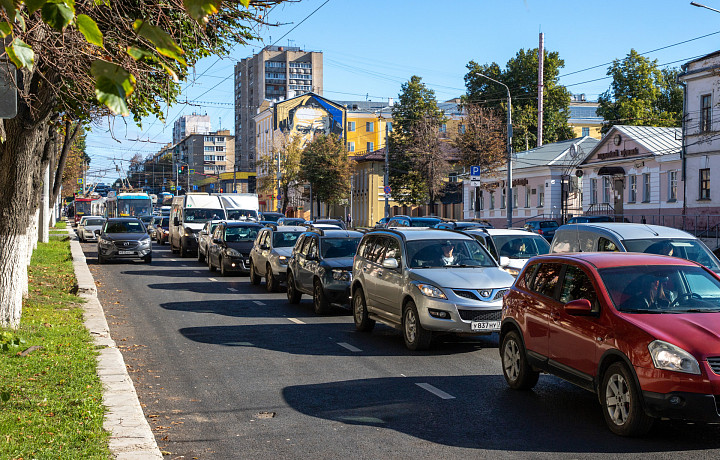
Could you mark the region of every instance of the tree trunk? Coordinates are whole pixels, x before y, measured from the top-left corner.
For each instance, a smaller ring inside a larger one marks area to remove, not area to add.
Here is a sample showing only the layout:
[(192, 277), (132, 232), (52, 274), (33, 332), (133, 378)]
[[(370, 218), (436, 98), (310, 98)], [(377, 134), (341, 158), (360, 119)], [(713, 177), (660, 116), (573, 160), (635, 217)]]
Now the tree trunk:
[(50, 219), (49, 215), (50, 211), (50, 169), (49, 164), (44, 168), (43, 179), (43, 187), (41, 204), (39, 208), (40, 209), (39, 228), (39, 241), (43, 243), (49, 243), (49, 229)]

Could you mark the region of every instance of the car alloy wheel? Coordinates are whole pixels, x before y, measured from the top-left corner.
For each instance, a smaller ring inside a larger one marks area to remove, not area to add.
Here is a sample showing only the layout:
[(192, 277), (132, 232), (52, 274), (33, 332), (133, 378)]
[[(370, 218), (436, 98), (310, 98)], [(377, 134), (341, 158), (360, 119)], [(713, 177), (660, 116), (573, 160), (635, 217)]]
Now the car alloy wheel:
[(268, 264), (266, 267), (266, 288), (267, 292), (273, 292), (277, 290), (278, 286), (277, 280), (276, 279), (273, 274), (271, 266)]
[(324, 292), (323, 287), (319, 280), (315, 280), (313, 288), (313, 296), (314, 312), (319, 315), (327, 313), (329, 307), (329, 303), (326, 297)]
[(205, 260), (205, 255), (201, 252), (200, 247), (198, 247), (197, 254), (197, 259), (199, 263), (203, 263)]
[(622, 436), (639, 436), (647, 433), (653, 425), (654, 419), (646, 414), (642, 406), (640, 392), (637, 388), (631, 372), (626, 365), (619, 361), (609, 366), (603, 377), (600, 392), (606, 422), (611, 431)]
[(610, 378), (605, 391), (607, 409), (611, 419), (617, 425), (623, 425), (628, 419), (631, 395), (627, 383), (621, 374), (613, 374)]
[(406, 306), (403, 318), (403, 328), (406, 347), (411, 350), (421, 350), (426, 349), (429, 347), (432, 337), (432, 332), (425, 329), (420, 322), (415, 303), (410, 300)]
[(259, 285), (260, 283), (260, 277), (257, 273), (253, 262), (251, 258), (250, 265), (250, 278), (251, 284), (255, 285)]
[(534, 387), (537, 382), (539, 377), (539, 373), (531, 368), (527, 361), (523, 345), (518, 333), (515, 331), (509, 331), (502, 339), (500, 350), (503, 372), (506, 381), (511, 388), (519, 390), (526, 390)]
[(302, 293), (297, 290), (292, 272), (288, 271), (287, 278), (287, 290), (286, 292), (289, 303), (293, 304), (297, 304), (301, 301)]
[(367, 332), (371, 331), (375, 325), (375, 320), (370, 319), (367, 310), (365, 302), (364, 294), (361, 288), (357, 288), (354, 292), (352, 297), (354, 322), (357, 330)]

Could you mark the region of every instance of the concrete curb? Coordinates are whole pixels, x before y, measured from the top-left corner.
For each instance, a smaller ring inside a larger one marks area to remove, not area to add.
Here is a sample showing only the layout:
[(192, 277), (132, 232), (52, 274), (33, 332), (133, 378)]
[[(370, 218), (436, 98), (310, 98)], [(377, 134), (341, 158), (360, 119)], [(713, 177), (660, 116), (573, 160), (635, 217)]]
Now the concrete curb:
[(93, 337), (95, 345), (99, 348), (97, 373), (104, 387), (103, 402), (107, 409), (103, 426), (110, 433), (109, 448), (116, 459), (163, 459), (150, 426), (145, 417), (140, 404), (132, 381), (127, 371), (122, 355), (111, 337), (103, 309), (97, 297), (97, 291), (93, 277), (87, 265), (83, 251), (72, 227), (68, 223), (68, 232), (73, 263), (78, 285), (78, 295), (86, 300), (84, 316), (85, 325)]

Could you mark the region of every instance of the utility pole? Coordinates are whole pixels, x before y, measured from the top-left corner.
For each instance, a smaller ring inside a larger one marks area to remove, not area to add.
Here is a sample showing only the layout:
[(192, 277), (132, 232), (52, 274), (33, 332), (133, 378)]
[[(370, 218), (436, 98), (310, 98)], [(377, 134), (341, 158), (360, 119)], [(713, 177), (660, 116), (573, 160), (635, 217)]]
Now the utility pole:
[(538, 68), (538, 113), (537, 142), (537, 147), (543, 146), (543, 105), (544, 83), (544, 33), (540, 32), (539, 37), (538, 60), (539, 63)]
[(278, 149), (277, 166), (277, 211), (281, 213), (282, 206), (280, 201), (281, 189), (280, 180), (281, 182), (281, 168), (280, 170), (281, 156), (280, 149)]
[[(389, 140), (389, 127), (387, 121), (385, 124), (385, 156), (384, 187), (389, 187), (389, 150), (390, 148), (388, 140)], [(384, 213), (386, 218), (389, 218), (390, 214), (389, 198), (389, 194), (385, 192), (385, 204)]]
[(83, 173), (82, 181), (82, 192), (84, 196), (86, 192), (86, 162), (87, 161), (83, 160), (82, 167), (82, 175)]

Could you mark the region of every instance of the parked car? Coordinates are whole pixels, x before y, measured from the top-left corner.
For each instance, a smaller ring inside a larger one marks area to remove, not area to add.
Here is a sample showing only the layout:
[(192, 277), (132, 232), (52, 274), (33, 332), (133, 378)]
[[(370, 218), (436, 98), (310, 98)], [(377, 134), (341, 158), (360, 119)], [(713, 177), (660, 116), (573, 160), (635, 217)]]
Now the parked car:
[(303, 226), (278, 226), (274, 228), (263, 228), (255, 241), (250, 254), (250, 280), (252, 284), (258, 285), (263, 275), (266, 281), (266, 288), (268, 292), (273, 292), (278, 289), (280, 283), (286, 280), (288, 262), (295, 244), (300, 235), (308, 229)]
[(355, 327), (361, 331), (371, 331), (378, 320), (403, 330), (404, 343), (410, 350), (427, 349), (434, 333), (488, 334), (499, 331), (503, 295), (513, 283), (514, 278), (500, 268), (495, 260), (475, 238), (458, 232), (433, 229), (388, 229), (370, 231), (363, 237), (354, 260), (352, 275), (352, 304)]
[(487, 224), (479, 222), (453, 221), (445, 221), (439, 223), (434, 226), (434, 228), (452, 230), (464, 230), (474, 228), (493, 228)]
[(716, 403), (720, 372), (720, 281), (711, 271), (693, 262), (660, 255), (616, 253), (577, 253), (540, 255), (527, 265), (505, 298), (499, 350), (505, 379), (511, 388), (523, 390), (532, 388), (538, 381), (539, 371), (551, 373), (597, 394), (606, 423), (613, 433), (626, 436), (641, 435), (650, 429), (655, 419), (664, 418), (720, 423)]
[(471, 229), (462, 232), (474, 237), (486, 247), (490, 253), (504, 270), (516, 277), (530, 258), (538, 255), (547, 254), (550, 250), (550, 245), (545, 238), (537, 234), (525, 230), (505, 229)]
[(249, 254), (262, 226), (256, 223), (237, 221), (222, 222), (216, 227), (206, 253), (209, 270), (212, 272), (219, 268), (223, 276), (227, 276), (232, 272), (242, 272), (249, 273)]
[(689, 233), (668, 227), (654, 225), (625, 223), (588, 223), (565, 225), (557, 230), (551, 246), (551, 253), (578, 252), (634, 252), (669, 255), (695, 261), (720, 274), (720, 261), (701, 241)]
[(544, 221), (534, 221), (526, 222), (523, 228), (528, 231), (539, 234), (549, 241), (553, 239), (555, 232), (560, 225), (555, 221), (549, 220)]
[(97, 239), (96, 232), (100, 231), (105, 221), (105, 218), (100, 216), (82, 216), (78, 224), (76, 231), (78, 238), (81, 242), (94, 241)]
[(608, 222), (614, 222), (615, 220), (612, 216), (601, 215), (599, 216), (577, 216), (570, 218), (567, 222), (567, 224), (580, 223)]
[(168, 242), (169, 234), (169, 222), (170, 220), (169, 215), (164, 215), (162, 216), (158, 216), (154, 219), (152, 224), (155, 230), (154, 235), (155, 233), (154, 239), (158, 244), (163, 245)]
[(282, 213), (278, 212), (271, 212), (267, 211), (269, 212), (261, 212), (261, 220), (266, 221), (276, 222), (281, 218), (285, 217), (286, 216)]
[(295, 304), (300, 302), (302, 294), (312, 295), (315, 314), (323, 314), (327, 312), (331, 304), (349, 305), (353, 258), (362, 235), (360, 232), (337, 229), (319, 229), (304, 232), (295, 244), (287, 268), (287, 297), (289, 302)]
[(141, 259), (146, 263), (151, 263), (152, 259), (152, 252), (151, 241), (143, 222), (136, 218), (109, 218), (104, 224), (101, 232), (98, 237), (98, 263), (102, 264), (114, 259)]
[(331, 225), (336, 226), (342, 229), (346, 229), (346, 224), (342, 220), (336, 219), (315, 219), (309, 223), (317, 228), (323, 228), (319, 226), (327, 225)]
[(374, 227), (377, 228), (385, 228), (387, 224), (387, 222), (391, 219), (388, 217), (383, 217), (377, 222), (376, 223)]
[(301, 218), (284, 217), (279, 219), (278, 218), (277, 225), (280, 226), (301, 226), (305, 224), (305, 219)]
[(386, 226), (386, 228), (403, 227), (433, 227), (443, 221), (437, 217), (414, 217), (397, 215), (392, 217), (391, 217)]
[(197, 258), (198, 262), (202, 263), (206, 262), (208, 248), (212, 242), (213, 234), (216, 228), (221, 221), (213, 220), (205, 223), (205, 224), (198, 234), (198, 245)]

